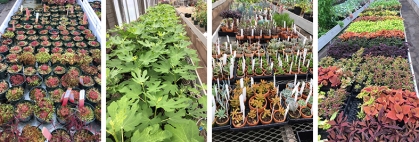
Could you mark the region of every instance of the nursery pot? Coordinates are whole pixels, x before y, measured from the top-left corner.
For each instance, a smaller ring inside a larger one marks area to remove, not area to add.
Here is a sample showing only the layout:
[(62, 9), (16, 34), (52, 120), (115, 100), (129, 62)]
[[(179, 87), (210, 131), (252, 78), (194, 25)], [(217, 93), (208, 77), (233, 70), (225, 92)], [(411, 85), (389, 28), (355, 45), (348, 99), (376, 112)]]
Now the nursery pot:
[(218, 126), (223, 126), (227, 125), (228, 121), (229, 123), (230, 118), (229, 117), (225, 117), (228, 118), (223, 122), (216, 121), (219, 120), (216, 116), (215, 121)]
[[(300, 112), (302, 117), (305, 118), (312, 118), (312, 113), (309, 115), (305, 115), (302, 110), (305, 108), (309, 108), (307, 106), (303, 106), (301, 107), (300, 108)], [(309, 107), (310, 111), (311, 111), (311, 110)]]
[[(7, 67), (4, 71), (0, 72), (0, 78), (2, 79), (6, 79), (7, 77)], [(5, 63), (3, 63), (7, 65), (9, 64)]]
[(60, 138), (64, 136), (60, 135), (57, 134), (59, 131), (64, 131), (66, 135), (67, 135), (69, 140), (71, 140), (71, 136), (69, 132), (70, 131), (65, 130), (67, 129), (60, 128), (58, 128), (56, 129), (51, 132), (52, 136), (51, 142), (52, 140), (53, 142), (56, 134), (59, 139)]
[(297, 15), (300, 15), (302, 10), (302, 8), (300, 7), (296, 7), (295, 5), (294, 10), (293, 12)]
[(295, 110), (297, 111), (292, 112), (294, 111), (289, 111), (288, 113), (291, 118), (294, 119), (299, 119), (301, 116), (301, 114), (299, 110)]
[(31, 76), (39, 76), (37, 77), (41, 79), (40, 80), (41, 84), (36, 86), (33, 86), (28, 83), (27, 82), (27, 86), (25, 86), (29, 89), (33, 88), (34, 87), (41, 86), (43, 81), (43, 78), (39, 75), (35, 74)]
[[(258, 109), (257, 108), (258, 113), (262, 113), (264, 109), (265, 109), (267, 105), (267, 100), (265, 96), (265, 103), (263, 107)], [(249, 101), (248, 104), (249, 102), (249, 106), (251, 110), (255, 110), (257, 109), (250, 104), (250, 100), (255, 99), (255, 96), (252, 96)]]
[(272, 121), (272, 117), (270, 117), (268, 121), (264, 121), (262, 118), (263, 113), (260, 113), (259, 116), (260, 121), (263, 125), (270, 124)]
[[(45, 76), (43, 80), (44, 80), (45, 86), (45, 87), (48, 92), (56, 89), (59, 87), (60, 87), (60, 83), (61, 83), (60, 77), (59, 77), (55, 75), (48, 75), (46, 76)], [(58, 79), (58, 85), (55, 87), (48, 87), (46, 84), (46, 82), (49, 76), (50, 77), (51, 76), (52, 77), (57, 77)]]
[[(17, 119), (21, 122), (26, 122), (30, 121), (33, 117), (34, 116), (33, 111), (32, 109), (32, 114), (29, 116), (25, 118), (19, 118)], [(15, 106), (15, 109), (17, 109), (17, 105), (21, 103), (29, 102), (32, 106), (33, 108), (34, 106), (34, 102), (29, 100), (23, 100), (19, 101)]]
[[(5, 98), (7, 99), (10, 104), (14, 105), (24, 99), (24, 94), (18, 99), (13, 101), (6, 98), (8, 97)], [(16, 87), (12, 87), (9, 89), (13, 88), (18, 87), (20, 86), (14, 86)], [(25, 90), (25, 88), (21, 88), (24, 90)]]
[[(245, 126), (246, 124), (246, 120), (248, 119), (244, 119), (243, 121), (242, 119), (242, 124), (235, 124), (234, 121), (231, 122), (234, 128), (241, 128)], [(233, 120), (233, 119), (232, 118), (232, 120)]]
[[(279, 113), (279, 110), (275, 110), (273, 116), (274, 122), (277, 123), (284, 122), (286, 118), (283, 116), (285, 115), (279, 116), (275, 114)], [(280, 117), (277, 119), (276, 116)]]
[[(55, 107), (56, 119), (59, 123), (63, 125), (67, 125), (68, 124), (68, 120), (67, 122), (68, 119), (62, 119), (58, 117), (59, 109), (60, 107), (61, 109), (61, 104), (60, 104)], [(70, 108), (74, 108), (74, 105), (70, 104), (66, 104), (70, 106)], [(71, 111), (70, 109), (70, 113), (74, 113)], [(71, 114), (69, 115), (73, 115), (75, 114)]]
[(251, 119), (247, 116), (246, 115), (246, 120), (248, 125), (250, 126), (254, 126), (258, 125), (259, 121), (259, 119), (255, 118), (253, 123), (252, 123), (248, 120)]
[[(26, 76), (22, 73), (15, 73), (17, 74), (10, 75), (9, 80), (9, 82), (12, 87), (15, 86), (22, 86), (24, 89), (26, 86)], [(24, 81), (19, 84), (15, 85), (14, 86), (11, 82), (11, 77), (14, 75), (22, 75), (24, 79)]]
[(88, 121), (83, 121), (80, 117), (79, 119), (78, 115), (76, 115), (79, 120), (83, 122), (84, 125), (87, 125), (94, 121), (95, 119), (94, 111), (94, 107), (90, 104), (85, 102), (84, 105), (86, 107), (90, 107), (92, 111), (93, 115), (93, 119)]
[(3, 80), (7, 82), (9, 87), (9, 88), (4, 91), (4, 93), (1, 93), (0, 96), (0, 100), (5, 100), (6, 98), (6, 94), (7, 92), (10, 88), (10, 82), (8, 80), (2, 79), (0, 81), (1, 83)]

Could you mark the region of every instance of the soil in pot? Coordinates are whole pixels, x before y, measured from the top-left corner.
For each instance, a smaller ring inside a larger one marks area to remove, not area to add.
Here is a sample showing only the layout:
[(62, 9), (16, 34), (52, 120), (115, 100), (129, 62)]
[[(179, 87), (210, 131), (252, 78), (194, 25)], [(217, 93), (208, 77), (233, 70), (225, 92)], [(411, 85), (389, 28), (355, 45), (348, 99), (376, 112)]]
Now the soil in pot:
[(303, 107), (302, 107), (300, 111), (301, 111), (301, 114), (303, 118), (312, 118), (312, 116), (311, 109), (305, 106)]
[(300, 112), (297, 110), (295, 111), (289, 111), (289, 116), (293, 119), (299, 119), (301, 116)]
[(284, 122), (285, 120), (284, 115), (279, 112), (280, 111), (275, 111), (274, 114), (274, 120), (276, 123), (280, 122)]
[(221, 118), (221, 119), (217, 117), (216, 118), (216, 124), (219, 126), (223, 126), (227, 125), (227, 124), (229, 121), (229, 117)]

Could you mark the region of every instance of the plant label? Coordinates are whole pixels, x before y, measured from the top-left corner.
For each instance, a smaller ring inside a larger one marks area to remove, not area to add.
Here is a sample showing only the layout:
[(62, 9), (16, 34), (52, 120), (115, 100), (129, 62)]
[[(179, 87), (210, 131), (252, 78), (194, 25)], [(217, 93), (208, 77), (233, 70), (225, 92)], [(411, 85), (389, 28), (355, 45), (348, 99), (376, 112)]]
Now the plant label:
[(306, 102), (305, 103), (307, 104), (312, 94), (312, 92), (310, 90), (308, 97), (307, 95)]
[(233, 71), (234, 65), (232, 63), (230, 66), (230, 78), (233, 78)]
[[(233, 51), (233, 58), (237, 57), (236, 56), (236, 51)], [(233, 65), (233, 62), (232, 63)]]
[(45, 127), (42, 128), (42, 133), (45, 138), (49, 141), (52, 137), (51, 132), (50, 134), (49, 130)]
[(85, 94), (85, 90), (83, 89), (84, 90), (80, 90), (79, 101), (79, 107), (84, 107), (84, 102)]
[(252, 76), (251, 78), (251, 86), (253, 86), (254, 82), (254, 80)]
[(287, 41), (291, 40), (290, 39), (290, 37), (288, 35)]
[(232, 52), (232, 47), (231, 43), (229, 47), (230, 49), (230, 55)]
[(226, 65), (227, 59), (227, 54), (223, 54), (223, 65)]
[(21, 6), (20, 9), (21, 12), (23, 12), (23, 6)]
[(299, 92), (301, 93), (299, 94), (303, 94), (303, 93), (305, 86), (304, 84), (306, 83), (302, 82), (302, 86)]
[(36, 13), (36, 16), (35, 23), (38, 23), (39, 13)]
[(244, 100), (245, 102), (246, 100), (246, 95), (247, 91), (246, 93), (246, 88), (245, 86), (242, 90), (243, 93), (242, 93)]
[(286, 21), (284, 21), (284, 28), (286, 28)]
[(240, 81), (240, 87), (243, 88), (244, 86), (243, 78), (241, 78)]
[(241, 29), (241, 34), (239, 35), (243, 36), (243, 29)]
[(225, 85), (226, 91), (225, 95), (226, 94), (227, 101), (228, 100), (230, 100), (229, 92), (229, 88), (227, 84)]
[(269, 36), (271, 36), (271, 30), (269, 28)]
[(270, 67), (271, 71), (273, 68), (273, 62), (271, 62)]
[(215, 60), (216, 59), (212, 58), (212, 65), (214, 69), (215, 67), (216, 63), (215, 65)]
[(243, 58), (242, 66), (243, 74), (245, 72), (245, 68), (246, 64), (245, 65), (246, 60)]
[(288, 104), (284, 114), (284, 117), (286, 117), (289, 110), (289, 104)]
[(254, 58), (252, 61), (252, 70), (254, 70), (255, 60)]
[(297, 84), (297, 75), (295, 73), (294, 86)]
[(311, 59), (309, 59), (307, 64), (306, 67), (309, 68), (309, 66)]
[(304, 48), (303, 55), (303, 63), (304, 65), (305, 61), (307, 53), (307, 48)]
[(66, 106), (68, 102), (68, 100), (70, 96), (72, 89), (73, 88), (68, 88), (67, 90), (62, 97), (61, 102), (62, 100), (62, 106)]
[(220, 88), (219, 78), (217, 78), (217, 87)]
[(307, 38), (305, 37), (304, 36), (303, 45), (305, 45)]
[(220, 48), (218, 43), (217, 46), (217, 55), (220, 55)]
[(229, 36), (227, 34), (227, 40), (226, 47), (228, 42), (229, 43), (230, 43)]
[(239, 96), (240, 106), (241, 111), (243, 116), (243, 120), (246, 120), (244, 119), (245, 117), (245, 110), (244, 99), (244, 95), (243, 94)]
[(288, 64), (289, 61), (288, 54), (284, 54), (286, 55), (286, 61)]
[(260, 30), (260, 36), (262, 36), (262, 30)]
[(276, 76), (274, 72), (273, 80), (274, 86), (276, 86), (276, 82), (275, 78)]
[(291, 63), (289, 73), (291, 74), (293, 63), (292, 61)]

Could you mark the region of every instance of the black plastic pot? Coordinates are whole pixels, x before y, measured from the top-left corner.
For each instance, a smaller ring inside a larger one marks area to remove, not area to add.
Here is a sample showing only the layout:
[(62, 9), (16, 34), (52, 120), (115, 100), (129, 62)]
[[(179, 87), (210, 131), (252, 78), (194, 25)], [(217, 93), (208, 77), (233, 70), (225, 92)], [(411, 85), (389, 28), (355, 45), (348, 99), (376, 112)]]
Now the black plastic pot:
[[(61, 79), (63, 75), (67, 72), (67, 68), (63, 65), (61, 64), (57, 64), (53, 66), (52, 69), (53, 74), (57, 76)], [(58, 74), (54, 72), (54, 69), (58, 66), (59, 66), (63, 67), (66, 71), (62, 74)]]
[[(41, 84), (39, 85), (33, 86), (28, 83), (27, 82), (27, 86), (25, 86), (29, 89), (34, 88), (32, 87), (37, 87), (42, 85), (43, 79), (40, 75), (39, 75), (36, 74), (32, 76), (38, 76), (40, 78)], [(29, 75), (28, 77), (30, 77)]]
[[(67, 125), (68, 123), (69, 122), (65, 120), (67, 119), (60, 119), (57, 114), (59, 111), (58, 111), (60, 107), (61, 109), (61, 103), (60, 105), (56, 105), (55, 110), (56, 115), (56, 119), (59, 123), (63, 125)], [(70, 104), (66, 104), (70, 106), (70, 108), (75, 108), (75, 105)], [(69, 112), (72, 113), (74, 112)]]
[(301, 131), (297, 132), (298, 141), (301, 142), (313, 142), (313, 131)]
[[(54, 90), (59, 87), (60, 87), (60, 82), (61, 84), (60, 77), (59, 77), (55, 75), (50, 75), (52, 74), (49, 75), (44, 77), (44, 80), (43, 78), (45, 85), (46, 89), (48, 92)], [(57, 77), (59, 81), (58, 80), (58, 85), (55, 87), (50, 87), (46, 85), (46, 82), (49, 76), (50, 77), (51, 76), (52, 77)]]
[[(0, 100), (6, 100), (6, 95), (7, 91), (11, 88), (9, 87), (6, 91), (5, 89), (5, 92), (1, 93), (0, 96)], [(0, 81), (1, 83), (3, 80), (7, 82), (10, 87), (10, 83), (8, 80), (3, 79), (1, 80)]]
[[(34, 115), (32, 111), (32, 114), (29, 116), (25, 118), (19, 118), (17, 119), (21, 122), (26, 122), (30, 121), (33, 117)], [(21, 103), (29, 102), (32, 106), (33, 108), (34, 106), (34, 102), (29, 100), (23, 100), (19, 101), (15, 106), (15, 109), (17, 109), (17, 105)]]
[(198, 25), (199, 21), (195, 20), (194, 21), (194, 25)]
[[(26, 87), (26, 76), (22, 73), (18, 73), (16, 74), (11, 75), (13, 74), (11, 74), (9, 80), (9, 84), (10, 82), (11, 86), (21, 86), (24, 88)], [(22, 83), (15, 85), (12, 84), (11, 81), (11, 77), (16, 75), (22, 75), (24, 77), (24, 81)]]
[[(14, 100), (14, 101), (8, 99), (6, 95), (6, 98), (10, 104), (14, 105), (24, 99), (24, 93), (18, 100)], [(16, 87), (12, 87), (12, 88), (19, 87), (21, 86), (14, 86)], [(25, 90), (25, 88), (21, 88), (24, 90)], [(10, 89), (11, 89), (11, 88), (10, 87)]]
[(293, 12), (297, 15), (300, 15), (302, 10), (302, 8), (300, 7), (296, 7), (295, 5), (294, 10)]
[[(87, 94), (88, 90), (92, 89), (96, 89), (92, 87), (93, 88), (91, 88), (87, 90), (85, 90), (86, 94), (85, 95), (87, 102), (93, 106), (95, 106), (99, 103), (100, 103), (100, 101), (98, 102), (93, 102), (93, 101), (89, 99), (90, 98), (86, 96), (88, 96), (88, 92)], [(100, 98), (101, 94), (100, 96), (101, 91), (100, 93), (101, 88), (95, 88), (98, 90), (99, 96)]]
[(89, 121), (83, 121), (80, 117), (79, 119), (78, 115), (76, 115), (78, 119), (82, 122), (83, 122), (84, 125), (87, 125), (94, 121), (95, 121), (94, 108), (91, 104), (85, 102), (84, 105), (86, 107), (90, 107), (92, 109), (93, 115), (93, 119)]
[(191, 14), (189, 13), (185, 13), (185, 17), (188, 18), (192, 17), (191, 16)]

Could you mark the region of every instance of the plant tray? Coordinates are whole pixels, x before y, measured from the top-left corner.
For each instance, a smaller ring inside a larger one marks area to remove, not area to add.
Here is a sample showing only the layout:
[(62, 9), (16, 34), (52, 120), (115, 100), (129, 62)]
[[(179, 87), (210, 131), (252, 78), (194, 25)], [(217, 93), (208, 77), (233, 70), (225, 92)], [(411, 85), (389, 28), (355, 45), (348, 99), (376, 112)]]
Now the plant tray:
[(358, 108), (358, 105), (362, 103), (362, 100), (355, 97), (356, 95), (354, 96), (350, 96), (347, 101), (347, 104), (344, 110), (344, 114), (347, 118), (348, 123), (349, 122), (352, 122), (358, 120), (360, 119), (357, 116), (357, 115), (360, 110), (360, 108)]
[(313, 142), (313, 131), (300, 131), (302, 132), (297, 132), (298, 141), (301, 142)]
[(289, 119), (289, 123), (291, 124), (300, 123), (309, 122), (313, 122), (313, 118), (302, 118), (298, 119)]
[(232, 32), (222, 32), (221, 29), (218, 33), (219, 36), (224, 36), (235, 37), (236, 35), (236, 33)]
[(230, 129), (230, 126), (229, 125), (221, 126), (217, 126), (216, 124), (212, 127), (212, 131), (214, 132), (228, 130)]

